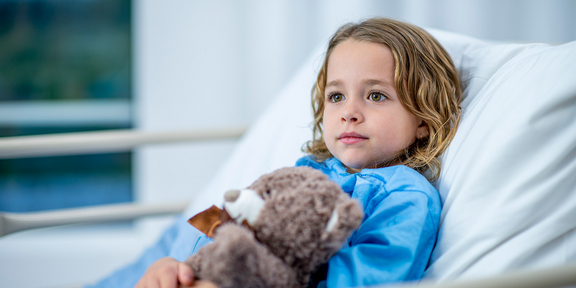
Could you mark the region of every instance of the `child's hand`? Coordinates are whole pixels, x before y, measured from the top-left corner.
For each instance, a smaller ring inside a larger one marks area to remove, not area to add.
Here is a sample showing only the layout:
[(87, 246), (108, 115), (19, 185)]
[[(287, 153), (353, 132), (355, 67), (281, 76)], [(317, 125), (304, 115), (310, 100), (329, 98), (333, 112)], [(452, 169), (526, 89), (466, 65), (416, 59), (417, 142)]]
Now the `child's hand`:
[[(192, 286), (194, 283), (194, 275), (192, 270), (189, 266), (182, 262), (180, 262), (173, 258), (166, 257), (158, 260), (151, 265), (136, 285), (135, 288), (178, 288), (180, 284), (184, 286)], [(205, 284), (205, 281), (198, 281), (198, 284)], [(211, 286), (206, 286), (207, 288)]]

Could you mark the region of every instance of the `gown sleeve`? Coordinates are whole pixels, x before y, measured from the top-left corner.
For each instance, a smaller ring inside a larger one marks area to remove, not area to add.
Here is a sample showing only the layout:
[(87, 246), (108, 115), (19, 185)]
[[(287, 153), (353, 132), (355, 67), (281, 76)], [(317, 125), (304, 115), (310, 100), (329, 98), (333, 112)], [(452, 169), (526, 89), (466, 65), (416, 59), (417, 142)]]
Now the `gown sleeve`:
[(412, 281), (419, 280), (422, 276), (427, 264), (436, 240), (437, 226), (434, 222), (429, 210), (429, 197), (421, 191), (400, 191), (378, 196), (369, 202), (365, 212), (367, 217), (349, 241), (349, 246), (342, 249), (329, 260), (326, 282), (324, 283), (328, 288), (337, 287), (350, 287), (380, 284), (402, 281)]

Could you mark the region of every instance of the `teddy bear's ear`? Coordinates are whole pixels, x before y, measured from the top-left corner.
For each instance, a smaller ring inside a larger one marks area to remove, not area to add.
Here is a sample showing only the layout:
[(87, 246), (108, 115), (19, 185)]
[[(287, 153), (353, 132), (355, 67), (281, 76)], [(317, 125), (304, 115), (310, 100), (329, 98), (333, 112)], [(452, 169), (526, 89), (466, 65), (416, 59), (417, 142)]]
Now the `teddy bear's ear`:
[(339, 245), (349, 237), (353, 231), (358, 228), (363, 218), (363, 212), (357, 200), (350, 199), (348, 195), (342, 193), (337, 202), (330, 218), (327, 222), (325, 230), (322, 235), (323, 240)]

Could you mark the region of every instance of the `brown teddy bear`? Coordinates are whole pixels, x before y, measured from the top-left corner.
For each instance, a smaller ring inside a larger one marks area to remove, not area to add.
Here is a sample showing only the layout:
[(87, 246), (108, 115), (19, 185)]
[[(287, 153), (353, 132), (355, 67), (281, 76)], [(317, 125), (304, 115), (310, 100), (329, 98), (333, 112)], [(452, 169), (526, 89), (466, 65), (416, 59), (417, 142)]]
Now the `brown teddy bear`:
[(191, 218), (189, 222), (213, 238), (214, 242), (205, 246), (196, 254), (189, 257), (185, 262), (192, 267), (196, 278), (213, 282), (220, 288), (247, 287), (306, 287), (311, 274), (337, 252), (353, 231), (359, 227), (364, 215), (359, 204), (342, 191), (339, 185), (332, 181), (323, 173), (315, 169), (307, 167), (290, 167), (280, 169), (262, 176), (245, 190), (230, 190), (225, 195), (224, 210), (213, 207)]

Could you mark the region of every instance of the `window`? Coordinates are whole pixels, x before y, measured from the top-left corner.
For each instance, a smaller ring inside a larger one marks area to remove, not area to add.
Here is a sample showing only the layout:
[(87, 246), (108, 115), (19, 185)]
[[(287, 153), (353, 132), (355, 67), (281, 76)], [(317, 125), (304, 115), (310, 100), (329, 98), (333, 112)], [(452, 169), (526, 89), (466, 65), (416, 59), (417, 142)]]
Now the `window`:
[[(131, 114), (131, 2), (127, 0), (48, 0), (36, 1), (0, 1), (0, 137), (128, 128), (132, 127)], [(132, 201), (131, 164), (131, 153), (110, 153), (91, 155), (59, 156), (12, 159), (0, 159), (0, 211), (22, 212)]]

